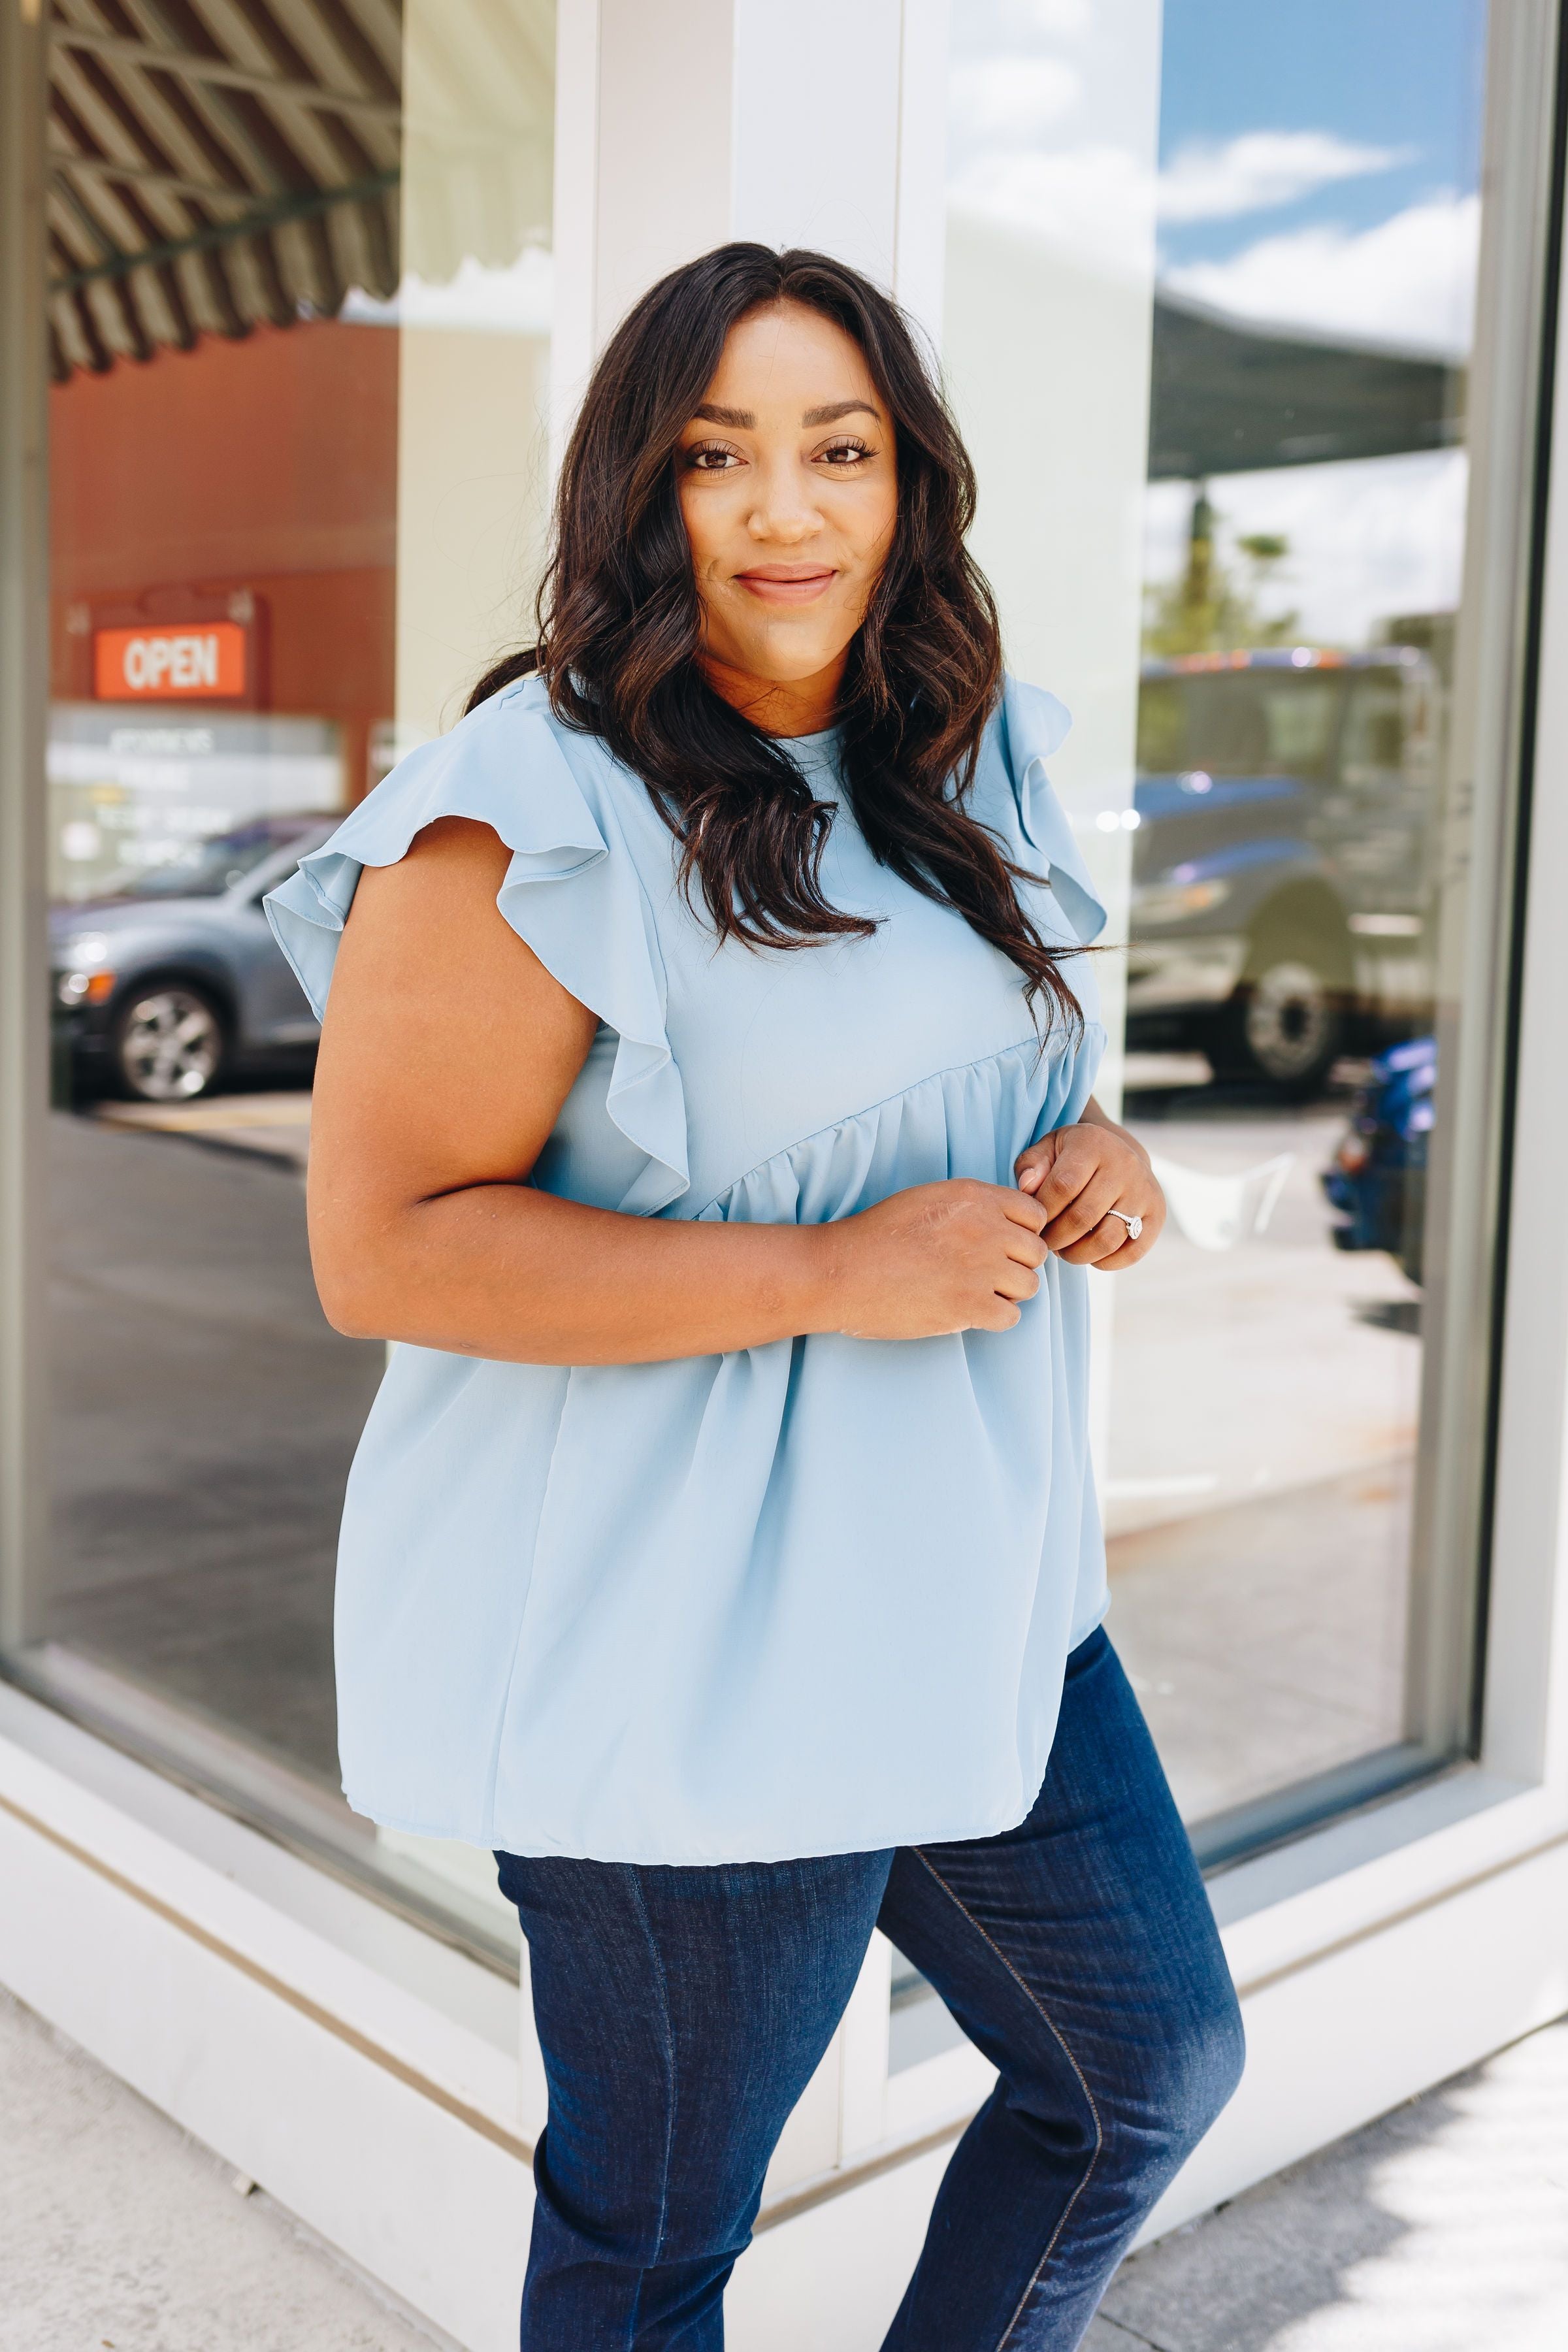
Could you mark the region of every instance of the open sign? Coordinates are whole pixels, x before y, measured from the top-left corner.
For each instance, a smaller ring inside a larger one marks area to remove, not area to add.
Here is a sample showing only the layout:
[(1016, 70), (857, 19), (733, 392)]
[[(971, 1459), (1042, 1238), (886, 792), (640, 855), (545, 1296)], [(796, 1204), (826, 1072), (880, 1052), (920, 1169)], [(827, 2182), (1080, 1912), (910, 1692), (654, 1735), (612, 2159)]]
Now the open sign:
[(94, 692), (100, 699), (234, 698), (244, 695), (247, 682), (247, 635), (244, 627), (231, 621), (208, 624), (109, 628), (94, 633)]

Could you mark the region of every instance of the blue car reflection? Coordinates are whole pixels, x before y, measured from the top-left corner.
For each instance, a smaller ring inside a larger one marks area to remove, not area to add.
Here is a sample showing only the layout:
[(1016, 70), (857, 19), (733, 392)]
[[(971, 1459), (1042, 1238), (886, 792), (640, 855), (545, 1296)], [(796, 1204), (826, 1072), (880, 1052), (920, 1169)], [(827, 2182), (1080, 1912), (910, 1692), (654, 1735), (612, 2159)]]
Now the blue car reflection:
[(1410, 1280), (1420, 1281), (1428, 1144), (1434, 1122), (1437, 1042), (1427, 1036), (1389, 1048), (1373, 1062), (1369, 1080), (1355, 1097), (1350, 1123), (1321, 1180), (1328, 1200), (1342, 1220), (1332, 1229), (1333, 1243), (1342, 1250), (1384, 1250), (1396, 1258)]

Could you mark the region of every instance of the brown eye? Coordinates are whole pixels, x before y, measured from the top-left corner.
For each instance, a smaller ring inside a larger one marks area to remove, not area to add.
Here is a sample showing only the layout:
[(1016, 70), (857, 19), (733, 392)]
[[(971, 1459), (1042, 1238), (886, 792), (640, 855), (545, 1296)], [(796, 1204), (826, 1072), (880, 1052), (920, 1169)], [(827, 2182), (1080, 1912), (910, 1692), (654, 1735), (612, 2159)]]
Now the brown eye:
[(858, 440), (850, 439), (834, 444), (820, 453), (824, 461), (840, 469), (847, 465), (860, 461), (871, 454), (867, 445)]
[(714, 472), (731, 469), (732, 465), (739, 462), (734, 452), (714, 445), (700, 445), (687, 450), (684, 462), (689, 470)]

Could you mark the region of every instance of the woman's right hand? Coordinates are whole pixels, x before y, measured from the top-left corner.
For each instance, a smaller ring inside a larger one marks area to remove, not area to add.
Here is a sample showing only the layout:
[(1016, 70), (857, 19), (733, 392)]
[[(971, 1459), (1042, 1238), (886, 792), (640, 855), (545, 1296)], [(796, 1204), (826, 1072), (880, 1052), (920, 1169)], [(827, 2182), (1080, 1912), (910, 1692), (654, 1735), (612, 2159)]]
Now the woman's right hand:
[(835, 1328), (852, 1337), (892, 1340), (923, 1338), (973, 1328), (1004, 1331), (1017, 1323), (1020, 1301), (1035, 1297), (1047, 1249), (1041, 1236), (1047, 1215), (1030, 1194), (973, 1180), (959, 1179), (905, 1189), (865, 1212), (820, 1229), (834, 1251)]

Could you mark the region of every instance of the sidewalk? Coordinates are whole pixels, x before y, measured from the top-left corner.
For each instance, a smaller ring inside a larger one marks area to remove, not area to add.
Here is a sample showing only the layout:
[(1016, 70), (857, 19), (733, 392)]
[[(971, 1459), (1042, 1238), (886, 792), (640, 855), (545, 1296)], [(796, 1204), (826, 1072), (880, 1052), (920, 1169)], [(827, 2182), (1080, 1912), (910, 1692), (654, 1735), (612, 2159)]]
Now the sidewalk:
[(1568, 2346), (1568, 2020), (1539, 2032), (1131, 2260), (1112, 2283), (1084, 2352), (1563, 2352)]
[[(1085, 2352), (1561, 2352), (1568, 2343), (1568, 2021), (1534, 2036), (1130, 2262), (1113, 2284)], [(0, 2352), (427, 2352), (439, 2340), (396, 2310), (260, 2192), (237, 2191), (228, 2168), (3, 1993), (0, 1997)]]
[(378, 2301), (368, 2284), (258, 2190), (247, 2194), (230, 2169), (94, 2062), (0, 1990), (0, 2352), (428, 2352), (439, 2341)]

